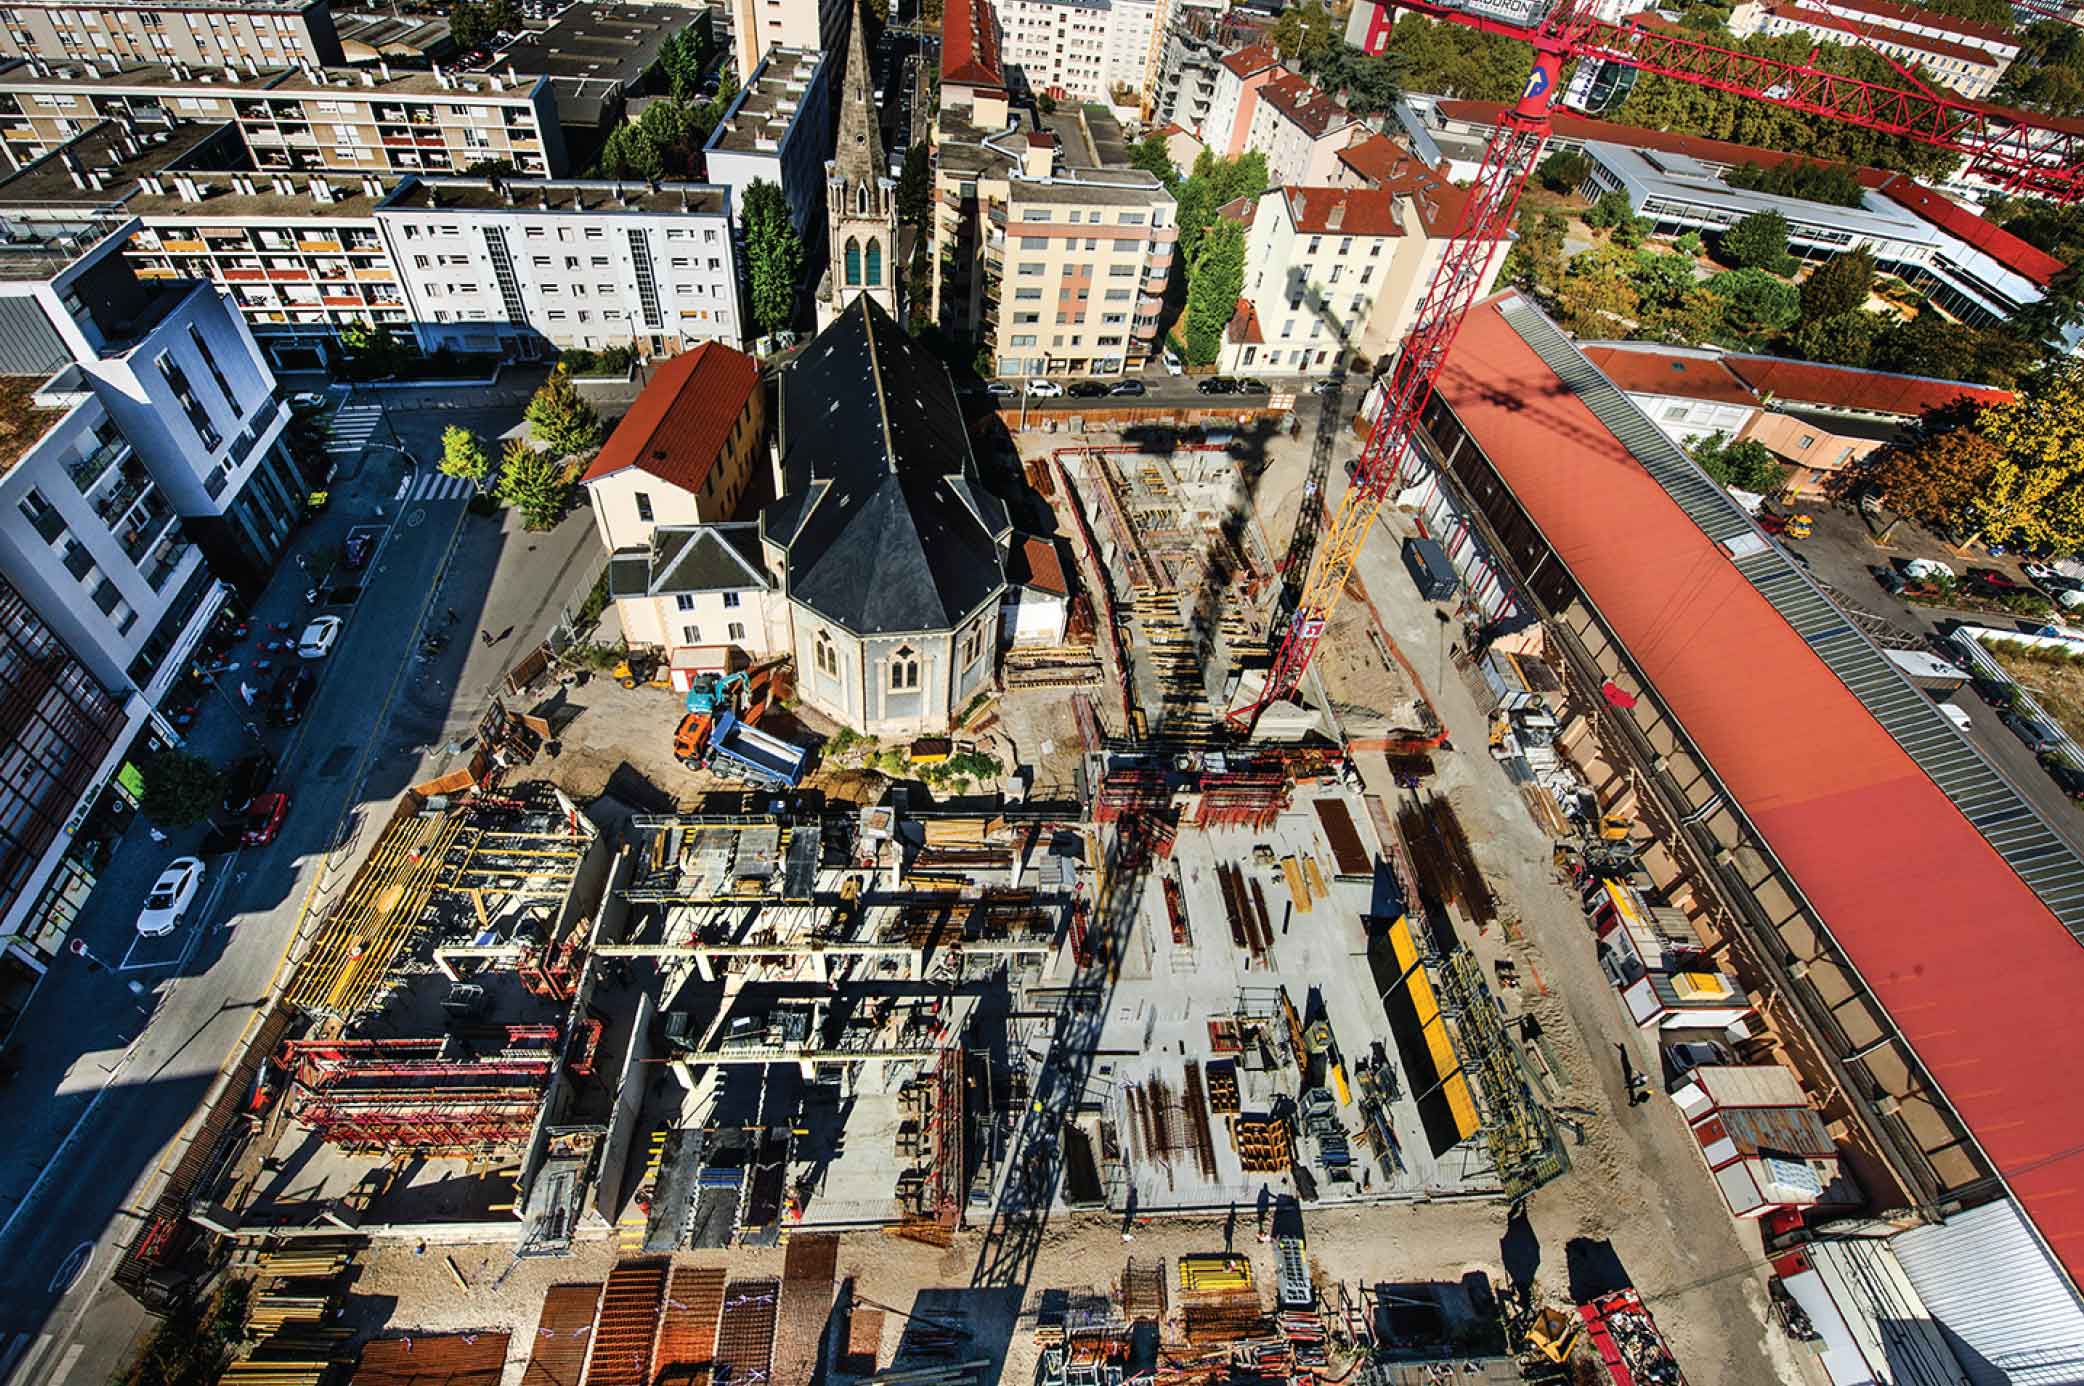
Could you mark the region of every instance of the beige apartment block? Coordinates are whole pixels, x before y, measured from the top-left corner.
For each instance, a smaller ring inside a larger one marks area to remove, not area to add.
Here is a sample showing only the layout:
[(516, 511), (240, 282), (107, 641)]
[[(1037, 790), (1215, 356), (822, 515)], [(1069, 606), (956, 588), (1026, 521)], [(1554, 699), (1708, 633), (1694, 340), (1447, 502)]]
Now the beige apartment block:
[(344, 58), (328, 0), (287, 0), (283, 3), (138, 3), (55, 4), (17, 1), (0, 10), (0, 56), (127, 62), (176, 62), (199, 66), (240, 66), (250, 62), (263, 67), (287, 67), (298, 63), (339, 64)]

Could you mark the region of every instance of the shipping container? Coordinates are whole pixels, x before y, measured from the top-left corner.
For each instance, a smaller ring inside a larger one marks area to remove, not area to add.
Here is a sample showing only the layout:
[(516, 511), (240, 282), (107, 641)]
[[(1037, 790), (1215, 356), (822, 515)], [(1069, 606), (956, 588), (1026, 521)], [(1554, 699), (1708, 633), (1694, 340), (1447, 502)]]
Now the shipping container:
[(1404, 562), (1421, 596), (1430, 601), (1443, 601), (1453, 597), (1459, 585), (1459, 580), (1442, 546), (1430, 538), (1413, 537), (1405, 540), (1402, 551)]

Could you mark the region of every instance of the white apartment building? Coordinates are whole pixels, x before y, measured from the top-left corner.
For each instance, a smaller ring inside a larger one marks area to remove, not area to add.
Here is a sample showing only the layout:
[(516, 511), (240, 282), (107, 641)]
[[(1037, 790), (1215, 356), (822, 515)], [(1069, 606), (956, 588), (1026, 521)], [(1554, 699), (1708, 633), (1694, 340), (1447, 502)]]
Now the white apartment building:
[(1005, 202), (1005, 233), (986, 252), (987, 264), (1000, 266), (993, 352), (999, 375), (1116, 375), (1147, 359), (1153, 347), (1177, 235), (1174, 199), (1154, 175), (1135, 169), (1070, 169), (1051, 177), (1011, 176)]
[(844, 46), (852, 8), (851, 0), (730, 0), (731, 35), (738, 74), (750, 74), (772, 48), (782, 47), (819, 51), (837, 51)]
[(1224, 55), (1217, 65), (1207, 110), (1198, 129), (1189, 126), (1218, 157), (1232, 157), (1247, 148), (1260, 90), (1281, 70), (1276, 54), (1269, 46), (1253, 45)]
[(386, 199), (376, 212), (421, 348), (533, 357), (566, 347), (633, 345), (646, 354), (669, 354), (712, 340), (739, 347), (747, 333), (734, 240), (730, 190), (712, 185), (620, 183), (603, 180), (500, 182), (481, 179), (410, 179)]
[(2015, 36), (1996, 26), (1878, 0), (1828, 0), (1824, 3), (1794, 3), (1790, 0), (1746, 0), (1732, 11), (1728, 26), (1737, 36), (1800, 34), (1825, 42), (1874, 49), (1900, 64), (1921, 66), (1942, 86), (1968, 100), (1987, 99), (2020, 50)]
[(163, 0), (98, 0), (92, 4), (57, 3), (46, 0), (19, 0), (0, 12), (0, 55), (175, 62), (218, 66), (249, 61), (271, 67), (303, 62), (340, 63), (344, 58), (328, 0), (232, 0), (228, 3), (169, 3)]
[(1123, 90), (1145, 97), (1159, 67), (1165, 26), (1173, 0), (1004, 0), (998, 5), (1001, 60), (1030, 90), (1082, 101), (1106, 101), (1113, 92)]
[(1282, 70), (1258, 87), (1243, 147), (1264, 153), (1270, 183), (1322, 184), (1337, 177), (1340, 151), (1368, 133), (1364, 123), (1302, 77)]
[(839, 62), (827, 63), (821, 50), (777, 47), (768, 50), (711, 134), (704, 149), (708, 180), (731, 190), (733, 208), (742, 207), (745, 191), (755, 180), (779, 184), (810, 263), (816, 263), (824, 240), (826, 162), (831, 156), (836, 122), (831, 106)]

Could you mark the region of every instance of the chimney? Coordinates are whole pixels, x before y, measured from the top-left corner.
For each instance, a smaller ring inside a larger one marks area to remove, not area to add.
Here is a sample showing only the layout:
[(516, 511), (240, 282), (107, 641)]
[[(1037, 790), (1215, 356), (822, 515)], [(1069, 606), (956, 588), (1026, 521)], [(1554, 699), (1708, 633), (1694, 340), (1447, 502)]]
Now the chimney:
[(360, 74), (362, 85), (366, 88), (374, 88), (377, 84), (374, 74), (365, 71)]
[(623, 185), (618, 179), (613, 186), (613, 198), (616, 205), (622, 208), (627, 208), (628, 204)]
[(257, 79), (259, 75), (259, 70), (256, 60), (250, 54), (243, 59), (249, 79)]
[(85, 190), (88, 186), (81, 172), (69, 156), (63, 161), (72, 183), (76, 189)]
[(1342, 226), (1347, 203), (1346, 198), (1342, 196), (1333, 206), (1327, 216), (1326, 223), (1327, 230), (1338, 231)]
[(383, 82), (388, 83), (391, 79), (391, 73), (386, 60), (380, 60), (378, 66), (378, 71), (380, 78)]
[(493, 91), (502, 92), (505, 90), (505, 84), (501, 76), (496, 73), (491, 73), (487, 72)]

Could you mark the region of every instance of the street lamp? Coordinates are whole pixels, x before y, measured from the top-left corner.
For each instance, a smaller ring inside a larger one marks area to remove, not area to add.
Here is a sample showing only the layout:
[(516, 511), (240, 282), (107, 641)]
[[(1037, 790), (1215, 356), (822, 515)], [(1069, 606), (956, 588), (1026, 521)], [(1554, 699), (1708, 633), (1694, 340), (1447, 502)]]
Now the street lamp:
[[(248, 702), (235, 701), (223, 689), (217, 678), (220, 674), (236, 672), (243, 666), (238, 662), (229, 662), (205, 668), (199, 664), (194, 667), (194, 673), (213, 689), (239, 719), (243, 729), (258, 745), (261, 741), (261, 734), (255, 725), (244, 717), (252, 705)], [(245, 687), (242, 681), (242, 701)]]

